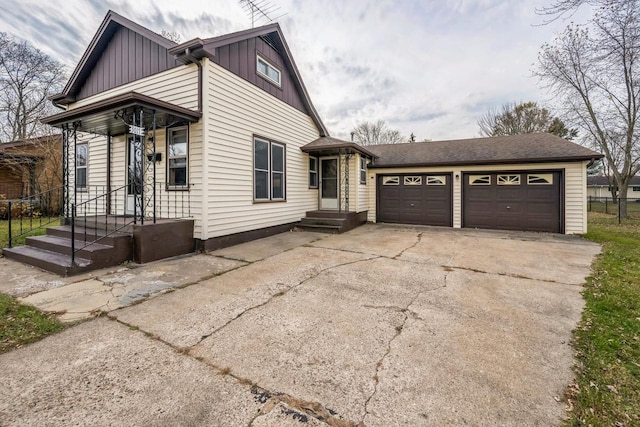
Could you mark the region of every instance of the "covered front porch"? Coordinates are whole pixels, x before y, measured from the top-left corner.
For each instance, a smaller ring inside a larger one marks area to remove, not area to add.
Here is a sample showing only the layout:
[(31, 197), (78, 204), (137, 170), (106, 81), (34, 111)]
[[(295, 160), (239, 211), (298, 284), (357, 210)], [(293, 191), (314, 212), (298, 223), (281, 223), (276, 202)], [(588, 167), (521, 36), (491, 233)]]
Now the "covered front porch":
[(46, 119), (45, 123), (60, 128), (62, 132), (63, 187), (61, 192), (60, 213), (63, 225), (47, 229), (47, 236), (27, 237), (25, 246), (7, 250), (6, 255), (64, 275), (131, 261), (142, 263), (195, 251), (192, 191), (193, 183), (189, 180), (188, 161), (190, 126), (200, 120), (201, 113), (134, 92), (130, 92), (59, 113)]
[(309, 155), (310, 187), (315, 182), (318, 192), (318, 210), (308, 211), (300, 223), (301, 227), (315, 230), (338, 233), (350, 230), (367, 221), (367, 207), (360, 201), (362, 192), (366, 190), (366, 163), (375, 156), (360, 145), (330, 137), (322, 137), (300, 148)]

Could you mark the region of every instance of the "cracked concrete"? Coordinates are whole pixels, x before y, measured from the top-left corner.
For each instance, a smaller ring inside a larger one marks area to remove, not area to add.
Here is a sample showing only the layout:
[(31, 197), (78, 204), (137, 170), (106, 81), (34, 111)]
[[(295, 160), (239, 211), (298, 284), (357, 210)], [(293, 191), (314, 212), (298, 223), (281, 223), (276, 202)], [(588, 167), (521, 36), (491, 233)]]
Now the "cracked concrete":
[[(95, 285), (109, 289), (109, 298), (136, 298), (148, 289), (173, 283), (170, 294), (161, 290), (137, 305), (115, 309), (109, 299), (109, 318), (86, 322), (34, 345), (0, 356), (8, 388), (0, 390), (0, 425), (42, 424), (43, 420), (61, 424), (194, 424), (244, 426), (276, 426), (507, 425), (560, 425), (564, 407), (556, 401), (571, 378), (572, 352), (568, 342), (582, 310), (581, 284), (599, 247), (578, 238), (540, 234), (368, 225), (341, 235), (322, 236), (288, 233), (211, 254), (186, 258), (167, 268), (164, 263), (91, 277), (71, 285), (68, 292), (79, 296)], [(224, 261), (228, 272), (216, 271)]]
[[(186, 286), (242, 266), (247, 263), (205, 255), (197, 255), (148, 264), (135, 268), (121, 268), (115, 271), (99, 271), (91, 278), (37, 292), (20, 299), (22, 302), (33, 305), (46, 312), (55, 313), (62, 322), (74, 322), (125, 307), (165, 292)], [(42, 272), (41, 276), (46, 277), (47, 273)]]

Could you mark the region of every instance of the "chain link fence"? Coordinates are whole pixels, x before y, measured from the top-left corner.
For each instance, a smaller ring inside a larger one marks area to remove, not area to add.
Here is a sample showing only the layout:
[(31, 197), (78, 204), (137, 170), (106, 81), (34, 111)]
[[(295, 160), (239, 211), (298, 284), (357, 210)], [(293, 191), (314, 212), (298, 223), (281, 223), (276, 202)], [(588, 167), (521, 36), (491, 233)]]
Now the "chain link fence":
[[(620, 212), (619, 199), (617, 198), (588, 196), (587, 210), (590, 212), (596, 212), (619, 216)], [(627, 198), (627, 216), (640, 217), (640, 198)]]

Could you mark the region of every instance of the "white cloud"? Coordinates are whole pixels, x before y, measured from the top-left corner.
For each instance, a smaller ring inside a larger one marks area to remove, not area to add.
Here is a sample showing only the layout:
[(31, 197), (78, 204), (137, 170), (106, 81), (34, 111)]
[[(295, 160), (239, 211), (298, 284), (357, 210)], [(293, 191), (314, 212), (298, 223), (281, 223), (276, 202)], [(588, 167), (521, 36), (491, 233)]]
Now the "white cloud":
[[(543, 94), (530, 74), (540, 45), (552, 38), (553, 32), (567, 24), (562, 21), (542, 26), (543, 18), (535, 14), (535, 8), (545, 5), (545, 1), (509, 0), (398, 1), (362, 0), (358, 1), (326, 0), (321, 2), (298, 0), (270, 0), (285, 16), (279, 19), (313, 101), (332, 134), (347, 138), (351, 128), (359, 121), (382, 119), (405, 134), (415, 133), (418, 138), (442, 139), (472, 137), (478, 134), (476, 121), (489, 107), (512, 101), (543, 100)], [(155, 31), (167, 30), (178, 31), (185, 40), (195, 37), (206, 37), (249, 27), (249, 19), (237, 1), (171, 0), (70, 0), (60, 4), (29, 0), (18, 2), (0, 17), (0, 29), (26, 39), (47, 53), (74, 67), (109, 8)], [(589, 12), (584, 11), (571, 17), (577, 21)]]

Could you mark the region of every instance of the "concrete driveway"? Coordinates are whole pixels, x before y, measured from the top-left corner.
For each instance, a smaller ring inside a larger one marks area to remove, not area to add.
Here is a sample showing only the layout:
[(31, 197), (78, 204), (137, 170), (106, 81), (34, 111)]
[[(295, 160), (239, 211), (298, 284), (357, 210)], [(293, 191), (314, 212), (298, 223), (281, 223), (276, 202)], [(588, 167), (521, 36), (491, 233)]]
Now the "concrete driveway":
[[(572, 376), (571, 331), (578, 322), (583, 305), (580, 286), (599, 247), (580, 238), (539, 234), (367, 225), (341, 235), (289, 233), (203, 255), (170, 261), (175, 269), (160, 268), (168, 263), (153, 264), (166, 275), (158, 294), (126, 308), (102, 307), (108, 315), (76, 325), (31, 346), (1, 355), (0, 425), (195, 425), (250, 426), (535, 425), (559, 425), (563, 416), (562, 393)], [(135, 283), (150, 267), (105, 273), (105, 277), (125, 276)], [(40, 292), (26, 298), (37, 302)], [(197, 274), (206, 265), (208, 274)]]

